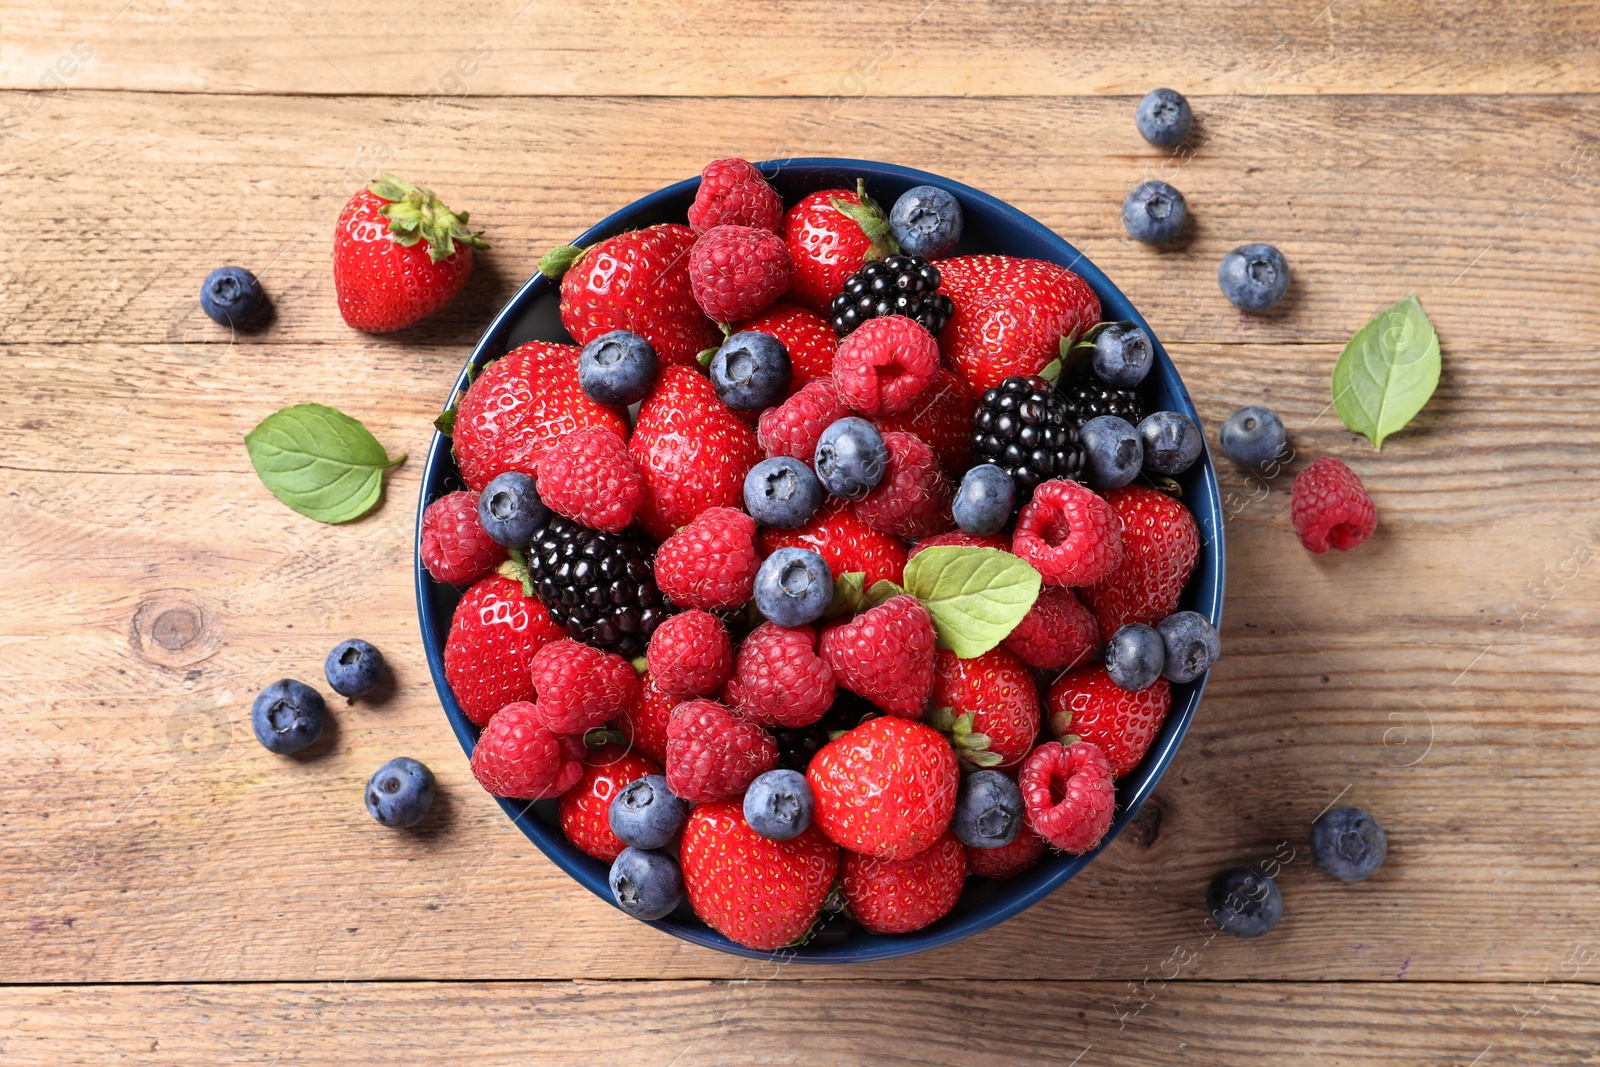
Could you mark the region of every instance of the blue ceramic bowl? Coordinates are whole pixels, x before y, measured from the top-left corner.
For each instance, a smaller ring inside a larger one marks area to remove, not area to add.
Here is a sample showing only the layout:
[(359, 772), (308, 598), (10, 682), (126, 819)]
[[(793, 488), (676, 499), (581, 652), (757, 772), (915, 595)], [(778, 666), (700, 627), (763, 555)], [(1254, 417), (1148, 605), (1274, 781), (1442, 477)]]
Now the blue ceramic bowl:
[[(1178, 373), (1146, 321), (1104, 274), (1073, 246), (1035, 220), (987, 194), (933, 174), (887, 164), (846, 159), (812, 158), (760, 165), (787, 203), (826, 187), (854, 187), (858, 176), (867, 178), (869, 192), (886, 207), (908, 188), (923, 184), (939, 185), (958, 197), (965, 215), (965, 234), (956, 254), (988, 252), (1053, 261), (1080, 274), (1100, 296), (1104, 319), (1137, 322), (1155, 339), (1156, 363), (1145, 388), (1154, 406), (1198, 417)], [(1095, 858), (1095, 853), (1079, 857), (1048, 854), (1037, 867), (1003, 883), (974, 878), (949, 916), (914, 934), (882, 936), (831, 930), (832, 924), (804, 946), (770, 953), (741, 947), (692, 918), (685, 908), (653, 926), (697, 944), (747, 957), (822, 962), (868, 961), (902, 956), (957, 942), (1021, 912), (1066, 882)], [(1210, 451), (1178, 480), (1203, 536), (1200, 560), (1182, 602), (1220, 626), (1224, 588), (1223, 513)], [(473, 350), (469, 366), (480, 367), (526, 340), (572, 342), (559, 322), (557, 286), (535, 273), (496, 316)], [(1192, 683), (1173, 687), (1173, 708), (1142, 764), (1117, 784), (1118, 813), (1102, 850), (1127, 824), (1154, 789), (1173, 758), (1201, 701), (1205, 676)], [(465, 752), (470, 754), (479, 732), (460, 709), (444, 677), (443, 648), (460, 590), (431, 581), (416, 553), (415, 576), (421, 631), (432, 676), (446, 715)], [(500, 800), (503, 810), (542, 852), (595, 895), (609, 902), (608, 867), (570, 844), (553, 820), (553, 806)], [(617, 233), (662, 222), (683, 222), (700, 180), (696, 178), (672, 184), (623, 208), (584, 233), (574, 242), (585, 247)], [(447, 438), (435, 434), (428, 454), (418, 512), (418, 530), (425, 504), (462, 485)], [(467, 387), (467, 369), (463, 367), (450, 396)]]

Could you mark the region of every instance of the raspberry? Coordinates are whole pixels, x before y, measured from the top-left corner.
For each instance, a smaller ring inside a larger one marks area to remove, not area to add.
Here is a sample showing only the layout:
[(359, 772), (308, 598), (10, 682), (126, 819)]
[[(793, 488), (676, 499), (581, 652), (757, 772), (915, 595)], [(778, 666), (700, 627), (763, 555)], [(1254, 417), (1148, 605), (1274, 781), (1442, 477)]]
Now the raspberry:
[(663, 694), (647, 671), (641, 678), (641, 685), (638, 697), (632, 706), (617, 717), (616, 725), (632, 747), (658, 763), (665, 761), (667, 727), (671, 712), (679, 701)]
[(697, 234), (721, 225), (735, 225), (762, 229), (777, 233), (781, 231), (784, 211), (782, 200), (756, 167), (744, 159), (735, 157), (713, 161), (702, 170), (700, 187), (688, 212), (688, 222)]
[(585, 427), (564, 435), (541, 452), (537, 461), (539, 496), (552, 511), (585, 526), (611, 533), (619, 533), (631, 524), (645, 498), (645, 482), (622, 437), (606, 427)]
[(1052, 742), (1038, 746), (1024, 763), (1018, 779), (1024, 800), (1027, 826), (1053, 846), (1073, 854), (1086, 853), (1098, 845), (1111, 825), (1115, 801), (1111, 766), (1099, 747), (1087, 741), (1076, 741), (1068, 745)]
[(747, 515), (729, 507), (712, 507), (699, 514), (686, 526), (666, 539), (657, 550), (655, 569), (656, 585), (678, 606), (712, 611), (739, 608), (751, 599), (755, 577), (761, 562), (755, 548), (756, 522)]
[(1099, 626), (1093, 614), (1068, 587), (1046, 585), (1042, 587), (1033, 607), (1004, 640), (1005, 647), (1033, 667), (1050, 670), (1067, 669), (1088, 661), (1094, 654), (1099, 642)]
[(915, 597), (900, 595), (824, 632), (821, 642), (821, 656), (835, 672), (836, 680), (891, 714), (913, 719), (922, 717), (933, 689), (936, 634), (928, 611)]
[(691, 287), (696, 301), (707, 316), (718, 322), (733, 323), (753, 316), (769, 307), (788, 287), (793, 275), (793, 266), (782, 238), (769, 230), (737, 225), (720, 225), (703, 232), (691, 250), (689, 265)]
[(1108, 576), (1122, 560), (1121, 528), (1117, 515), (1103, 498), (1076, 482), (1056, 478), (1037, 486), (1031, 501), (1020, 509), (1013, 536), (1013, 552), (1039, 571), (1045, 583), (1077, 587), (1090, 585)]
[(905, 411), (889, 415), (881, 415), (871, 420), (881, 432), (900, 431), (913, 433), (933, 447), (947, 473), (957, 478), (974, 463), (970, 448), (976, 401), (965, 381), (947, 367), (940, 367), (932, 381)]
[(910, 408), (919, 395), (936, 377), (939, 367), (939, 347), (931, 334), (919, 324), (904, 316), (893, 315), (865, 322), (841, 341), (834, 360), (833, 382), (840, 396), (852, 408), (870, 416), (902, 412)]
[(711, 700), (695, 699), (677, 705), (668, 723), (666, 763), (666, 776), (672, 794), (695, 803), (716, 801), (740, 794), (757, 776), (777, 766), (777, 746), (771, 736), (759, 726), (740, 718), (723, 705)]
[(954, 524), (951, 515), (952, 488), (944, 476), (937, 456), (931, 447), (913, 434), (889, 431), (882, 436), (890, 454), (882, 479), (867, 495), (855, 504), (856, 515), (869, 526), (882, 532), (910, 539), (927, 537), (948, 529)]
[(608, 744), (587, 755), (579, 781), (561, 796), (558, 807), (559, 822), (568, 839), (586, 853), (609, 864), (626, 846), (612, 830), (609, 823), (610, 805), (616, 794), (633, 781), (662, 772), (653, 762), (614, 744)]
[(421, 553), (425, 568), (436, 581), (457, 585), (469, 585), (494, 572), (507, 555), (506, 548), (493, 541), (484, 530), (477, 516), (478, 492), (456, 490), (427, 505), (422, 522)]
[(648, 646), (647, 659), (650, 673), (663, 694), (681, 700), (713, 694), (728, 677), (733, 667), (733, 653), (730, 637), (722, 621), (703, 610), (690, 610), (669, 618), (658, 627)]
[(765, 726), (802, 727), (815, 723), (830, 709), (837, 689), (832, 670), (816, 651), (817, 634), (810, 626), (787, 629), (767, 621), (752, 631), (740, 645), (734, 673), (727, 686), (729, 702), (751, 721)]
[(633, 705), (639, 694), (638, 674), (626, 658), (571, 639), (561, 639), (541, 648), (530, 663), (540, 721), (556, 734), (579, 734), (600, 726)]
[(920, 552), (929, 548), (943, 546), (974, 547), (990, 547), (1009, 552), (1012, 544), (1003, 534), (989, 535), (973, 535), (960, 530), (954, 530), (920, 540), (910, 551), (908, 558), (913, 558)]
[(1006, 880), (1034, 866), (1045, 852), (1046, 842), (1036, 834), (1024, 828), (1009, 845), (991, 849), (966, 848), (966, 857), (970, 874), (997, 880)]
[(577, 736), (558, 736), (543, 725), (534, 703), (516, 702), (502, 708), (483, 730), (473, 751), (470, 762), (473, 774), (488, 792), (495, 796), (531, 800), (554, 798), (571, 788), (582, 775), (585, 750), (582, 738)]
[(808, 383), (782, 403), (763, 412), (759, 421), (757, 439), (767, 457), (788, 456), (811, 464), (820, 435), (827, 426), (848, 414), (848, 410), (828, 378), (817, 378)]
[(1314, 554), (1324, 554), (1331, 548), (1348, 552), (1364, 543), (1375, 531), (1377, 519), (1375, 505), (1358, 476), (1342, 461), (1332, 457), (1320, 457), (1295, 478), (1292, 491), (1292, 525), (1303, 546)]

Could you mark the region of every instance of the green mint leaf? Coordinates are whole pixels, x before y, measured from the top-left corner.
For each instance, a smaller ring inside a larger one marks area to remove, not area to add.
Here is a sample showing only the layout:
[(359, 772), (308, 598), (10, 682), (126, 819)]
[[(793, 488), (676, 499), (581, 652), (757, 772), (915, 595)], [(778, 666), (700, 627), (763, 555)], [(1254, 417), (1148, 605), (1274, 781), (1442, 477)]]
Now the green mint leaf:
[(1038, 572), (1015, 555), (998, 549), (966, 546), (938, 546), (921, 551), (908, 562), (904, 572), (905, 589), (923, 603), (933, 618), (940, 645), (964, 659), (979, 656), (998, 645), (1027, 614), (1037, 598), (1042, 581)]
[(390, 460), (383, 447), (361, 422), (329, 406), (307, 403), (284, 408), (268, 416), (244, 437), (248, 452), (259, 479), (282, 502), (299, 513), (324, 523), (343, 523), (360, 517), (377, 505), (382, 495), (382, 471), (405, 460), (405, 454)]
[(906, 590), (898, 584), (890, 580), (881, 579), (866, 591), (865, 598), (868, 605), (873, 607), (881, 605), (896, 596), (905, 594)]
[(835, 580), (833, 598), (825, 615), (827, 619), (852, 616), (866, 607), (866, 595), (864, 589), (864, 572), (857, 571), (843, 573)]
[(1366, 436), (1378, 450), (1387, 436), (1403, 428), (1429, 400), (1438, 384), (1441, 367), (1439, 341), (1431, 323), (1414, 294), (1378, 314), (1355, 334), (1341, 353), (1332, 372), (1333, 403), (1342, 420), (1352, 430)]

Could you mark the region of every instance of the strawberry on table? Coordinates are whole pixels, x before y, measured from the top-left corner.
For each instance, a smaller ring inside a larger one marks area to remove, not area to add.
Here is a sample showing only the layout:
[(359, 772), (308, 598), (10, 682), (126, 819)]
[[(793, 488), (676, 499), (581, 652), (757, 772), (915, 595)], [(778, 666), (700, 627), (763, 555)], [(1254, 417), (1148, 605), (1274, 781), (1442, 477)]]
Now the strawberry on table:
[(825, 313), (850, 276), (860, 270), (868, 259), (880, 259), (894, 251), (886, 214), (865, 192), (864, 181), (858, 183), (858, 191), (831, 188), (807, 195), (790, 208), (785, 217), (784, 238), (795, 270), (790, 292), (793, 298), (817, 312)]
[(561, 828), (571, 842), (589, 855), (609, 863), (626, 847), (611, 829), (609, 815), (612, 799), (632, 781), (662, 772), (655, 763), (618, 745), (608, 743), (585, 755), (582, 775), (575, 784), (560, 796), (558, 815)]
[(753, 331), (762, 332), (778, 339), (789, 353), (792, 375), (791, 388), (797, 390), (813, 379), (829, 377), (839, 339), (823, 316), (803, 306), (781, 300), (759, 315), (736, 326), (734, 332)]
[(566, 637), (566, 630), (551, 621), (544, 605), (536, 598), (524, 596), (521, 583), (503, 575), (493, 575), (473, 585), (456, 606), (443, 656), (447, 682), (466, 716), (481, 727), (507, 703), (533, 700), (535, 693), (530, 671), (533, 656), (548, 643)]
[(760, 534), (760, 548), (763, 555), (769, 555), (779, 547), (797, 547), (811, 549), (823, 557), (836, 581), (848, 572), (864, 573), (864, 587), (869, 588), (879, 580), (902, 581), (908, 546), (901, 539), (872, 529), (857, 517), (849, 501), (835, 499), (829, 501), (809, 523), (794, 530), (763, 528)]
[(1060, 339), (1075, 332), (1081, 334), (1100, 320), (1099, 298), (1082, 278), (1067, 269), (1045, 261), (998, 255), (971, 255), (938, 261), (944, 291), (953, 301), (956, 310), (938, 338), (946, 359), (962, 374), (976, 397), (1011, 375), (1033, 376), (1058, 356)]
[(1114, 777), (1121, 778), (1139, 765), (1171, 708), (1171, 688), (1168, 679), (1160, 678), (1144, 690), (1128, 691), (1113, 682), (1103, 664), (1096, 664), (1062, 675), (1051, 687), (1047, 696), (1051, 732), (1063, 741), (1072, 736), (1096, 744), (1108, 759)]
[(1153, 625), (1174, 612), (1199, 557), (1199, 532), (1193, 517), (1180, 501), (1152, 489), (1132, 485), (1108, 491), (1106, 499), (1122, 525), (1123, 556), (1121, 564), (1101, 581), (1082, 592), (1083, 599), (1099, 621), (1101, 638), (1106, 641), (1120, 627), (1131, 622)]
[(547, 799), (561, 795), (575, 784), (583, 774), (585, 751), (583, 739), (577, 735), (559, 736), (550, 731), (540, 722), (535, 705), (520, 701), (508, 704), (497, 712), (482, 731), (472, 753), (470, 764), (474, 776), (490, 794), (500, 797), (529, 800)]
[(842, 864), (841, 885), (852, 915), (871, 933), (898, 934), (920, 930), (948, 914), (959, 899), (968, 870), (964, 846), (947, 830), (932, 846), (904, 859), (886, 859), (846, 852)]
[(977, 657), (962, 660), (949, 650), (937, 651), (933, 703), (936, 712), (929, 724), (951, 734), (958, 757), (972, 766), (1006, 768), (1022, 763), (1038, 738), (1041, 715), (1038, 687), (1030, 667), (1005, 648), (996, 648)]
[(915, 597), (900, 594), (846, 622), (837, 623), (824, 631), (820, 646), (821, 656), (833, 670), (838, 682), (893, 715), (915, 720), (923, 716), (933, 687), (936, 634), (929, 611)]
[(743, 501), (743, 481), (750, 468), (764, 456), (752, 430), (721, 402), (708, 379), (685, 366), (664, 369), (652, 394), (642, 403), (629, 447), (646, 481), (646, 500), (639, 513), (639, 523), (651, 537), (662, 541), (710, 507), (740, 508)]
[(929, 847), (946, 832), (955, 805), (960, 776), (957, 759), (945, 737), (926, 725), (892, 716), (870, 719), (824, 746), (810, 761), (806, 773), (815, 801), (815, 822), (832, 841), (854, 852), (889, 859), (908, 858)]

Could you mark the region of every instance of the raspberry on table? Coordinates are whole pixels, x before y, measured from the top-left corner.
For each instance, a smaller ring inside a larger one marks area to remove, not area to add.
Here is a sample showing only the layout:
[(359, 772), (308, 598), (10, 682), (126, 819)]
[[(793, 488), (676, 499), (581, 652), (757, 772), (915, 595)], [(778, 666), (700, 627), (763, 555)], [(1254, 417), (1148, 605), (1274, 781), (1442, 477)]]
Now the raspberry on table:
[(940, 363), (939, 345), (922, 325), (901, 315), (890, 315), (863, 323), (842, 340), (835, 355), (833, 377), (836, 391), (848, 406), (869, 416), (898, 413), (907, 410), (937, 375)]
[(657, 686), (663, 693), (681, 700), (714, 694), (733, 670), (733, 652), (731, 639), (722, 621), (706, 611), (693, 609), (671, 617), (660, 625), (651, 639), (646, 653), (649, 670)]
[(544, 646), (534, 655), (530, 665), (540, 720), (553, 732), (559, 734), (580, 734), (600, 726), (633, 706), (638, 698), (640, 685), (638, 674), (625, 658), (570, 639), (562, 639)]
[(456, 490), (430, 503), (424, 512), (421, 535), (421, 553), (425, 568), (436, 581), (456, 585), (469, 585), (492, 573), (507, 556), (506, 548), (493, 540), (483, 528), (478, 518), (478, 492)]
[(657, 550), (655, 565), (656, 584), (677, 606), (712, 611), (739, 608), (750, 599), (761, 559), (755, 548), (756, 524), (749, 516), (732, 508), (715, 507), (707, 509), (661, 544)]
[(836, 680), (891, 714), (910, 719), (920, 718), (926, 709), (935, 679), (935, 629), (927, 608), (913, 596), (899, 595), (847, 621), (830, 627), (821, 637), (821, 656), (835, 672)]
[(1076, 855), (1095, 849), (1111, 826), (1115, 803), (1111, 765), (1099, 747), (1087, 741), (1076, 741), (1068, 745), (1052, 742), (1038, 746), (1024, 763), (1018, 779), (1025, 802), (1027, 826), (1055, 847)]
[(786, 456), (810, 464), (823, 431), (830, 425), (848, 414), (848, 409), (834, 388), (831, 378), (816, 378), (809, 382), (780, 404), (766, 410), (760, 417), (756, 438), (768, 458)]
[(687, 213), (689, 224), (697, 234), (721, 225), (735, 225), (763, 229), (776, 233), (781, 232), (784, 210), (781, 198), (755, 166), (742, 158), (733, 157), (713, 161), (701, 171), (701, 184)]
[(1375, 531), (1377, 520), (1375, 505), (1360, 479), (1344, 462), (1332, 457), (1319, 457), (1296, 477), (1293, 483), (1291, 517), (1293, 527), (1303, 546), (1314, 554), (1324, 554), (1331, 548), (1341, 551), (1352, 550), (1367, 541)]
[(606, 427), (583, 427), (559, 438), (540, 453), (538, 460), (538, 491), (545, 505), (558, 514), (588, 527), (610, 533), (619, 533), (632, 523), (645, 497), (645, 482), (622, 437)]
[(725, 224), (712, 227), (700, 235), (690, 252), (689, 265), (690, 284), (696, 302), (707, 316), (719, 323), (732, 323), (754, 316), (769, 307), (789, 288), (795, 270), (783, 239), (771, 230)]
[(1004, 640), (1005, 647), (1033, 667), (1050, 670), (1071, 668), (1089, 661), (1096, 651), (1099, 641), (1099, 625), (1093, 614), (1069, 587), (1044, 585), (1029, 612)]
[(1038, 486), (1031, 501), (1020, 509), (1013, 535), (1013, 552), (1038, 570), (1046, 584), (1080, 587), (1094, 584), (1109, 575), (1122, 560), (1121, 523), (1107, 501), (1079, 483), (1055, 478)]
[(760, 726), (740, 718), (722, 704), (708, 699), (692, 699), (676, 706), (668, 723), (666, 775), (672, 794), (697, 804), (738, 796), (759, 775), (776, 767), (778, 756), (776, 742)]
[(880, 531), (909, 539), (925, 538), (948, 530), (953, 526), (952, 507), (953, 488), (943, 474), (938, 457), (930, 446), (912, 434), (892, 431), (881, 434), (888, 451), (888, 460), (881, 479), (869, 493), (855, 504), (856, 515), (867, 525)]
[(534, 703), (516, 701), (500, 709), (483, 730), (469, 760), (473, 774), (484, 788), (494, 796), (530, 800), (554, 798), (571, 788), (583, 774), (585, 750), (582, 738), (576, 735), (558, 736), (543, 724)]
[(836, 688), (832, 670), (816, 651), (817, 635), (810, 625), (789, 629), (767, 621), (753, 630), (739, 646), (733, 677), (728, 682), (726, 691), (730, 704), (751, 721), (766, 726), (793, 728), (808, 726), (820, 720), (833, 704)]

